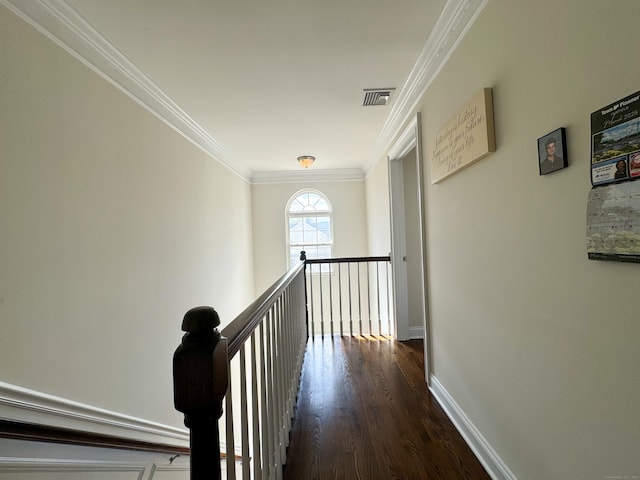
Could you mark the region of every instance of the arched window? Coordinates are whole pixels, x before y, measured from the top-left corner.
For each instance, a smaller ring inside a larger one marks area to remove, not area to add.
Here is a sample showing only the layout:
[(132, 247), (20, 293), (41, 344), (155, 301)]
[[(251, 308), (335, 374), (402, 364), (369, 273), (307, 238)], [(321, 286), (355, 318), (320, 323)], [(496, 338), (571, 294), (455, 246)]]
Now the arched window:
[(332, 209), (329, 201), (323, 194), (315, 190), (307, 189), (298, 192), (292, 196), (287, 205), (287, 246), (289, 262), (289, 267), (296, 264), (299, 260), (301, 250), (306, 251), (307, 258), (331, 258), (333, 242), (332, 227)]

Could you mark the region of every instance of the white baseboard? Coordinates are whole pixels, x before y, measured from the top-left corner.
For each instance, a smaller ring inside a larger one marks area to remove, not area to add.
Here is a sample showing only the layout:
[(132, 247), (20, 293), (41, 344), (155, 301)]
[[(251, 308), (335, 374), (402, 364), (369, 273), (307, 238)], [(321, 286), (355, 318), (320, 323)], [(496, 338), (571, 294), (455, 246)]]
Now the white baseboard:
[(421, 326), (412, 326), (410, 327), (409, 328), (409, 338), (413, 340), (416, 339), (423, 339), (424, 337), (424, 328)]
[(487, 441), (444, 387), (434, 375), (431, 375), (429, 388), (431, 392), (448, 416), (493, 480), (518, 480), (504, 462)]

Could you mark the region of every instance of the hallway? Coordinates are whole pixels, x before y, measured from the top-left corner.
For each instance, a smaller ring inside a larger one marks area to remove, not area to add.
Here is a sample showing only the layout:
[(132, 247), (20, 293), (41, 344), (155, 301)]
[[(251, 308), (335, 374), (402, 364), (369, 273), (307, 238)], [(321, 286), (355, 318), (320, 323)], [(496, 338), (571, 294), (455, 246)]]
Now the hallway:
[(397, 342), (387, 339), (343, 338), (337, 337), (323, 339), (317, 338), (308, 342), (298, 401), (284, 475), (285, 480), (313, 480), (464, 479), (489, 479), (488, 475), (425, 386), (423, 367), (423, 347), (421, 341)]

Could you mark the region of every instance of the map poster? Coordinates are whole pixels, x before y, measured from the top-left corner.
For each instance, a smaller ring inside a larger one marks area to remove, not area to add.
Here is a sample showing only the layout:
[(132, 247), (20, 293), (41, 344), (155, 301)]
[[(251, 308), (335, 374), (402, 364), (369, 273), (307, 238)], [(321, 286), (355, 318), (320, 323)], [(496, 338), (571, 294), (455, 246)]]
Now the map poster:
[(627, 180), (640, 176), (640, 91), (600, 109), (591, 114), (591, 134), (592, 138), (591, 159), (591, 175), (592, 185), (595, 186)]
[(618, 184), (613, 184), (591, 189), (589, 193), (587, 208), (587, 251), (589, 259), (622, 261), (627, 262), (640, 262), (640, 182), (627, 182)]

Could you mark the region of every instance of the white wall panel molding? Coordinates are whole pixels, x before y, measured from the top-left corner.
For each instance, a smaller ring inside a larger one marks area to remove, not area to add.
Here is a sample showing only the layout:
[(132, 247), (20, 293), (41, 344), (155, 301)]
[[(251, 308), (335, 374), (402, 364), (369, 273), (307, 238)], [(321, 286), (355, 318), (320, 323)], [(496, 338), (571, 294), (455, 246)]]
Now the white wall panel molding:
[(390, 113), (385, 122), (375, 142), (370, 159), (364, 167), (367, 174), (378, 160), (383, 157), (391, 144), (413, 112), (417, 104), (474, 22), (486, 4), (488, 0), (448, 0), (414, 66), (399, 91)]
[[(153, 480), (160, 480), (178, 478), (189, 478), (190, 474), (190, 468), (188, 462), (187, 464), (177, 465), (162, 465), (164, 466), (153, 465), (149, 478)], [(221, 463), (224, 467), (225, 462)], [(225, 469), (222, 473), (226, 473)]]
[(119, 448), (92, 447), (7, 439), (0, 438), (0, 480), (44, 480), (69, 480), (73, 479), (90, 480), (189, 480), (190, 460), (189, 455), (179, 455), (127, 450)]
[(0, 381), (0, 418), (12, 420), (98, 433), (143, 441), (181, 446), (188, 446), (189, 440), (189, 434), (187, 430), (173, 427), (103, 409), (6, 383)]
[(431, 374), (431, 380), (429, 389), (457, 429), (490, 475), (493, 480), (518, 480), (508, 467), (457, 403), (435, 376)]
[(0, 4), (5, 6), (80, 61), (97, 73), (186, 138), (243, 179), (248, 180), (249, 172), (230, 165), (228, 151), (214, 138), (182, 109), (149, 78), (89, 23), (63, 0), (0, 0)]
[[(109, 478), (120, 479), (143, 480), (147, 471), (147, 464), (134, 462), (101, 461), (43, 459), (21, 458), (12, 458), (0, 457), (0, 479), (15, 479), (17, 474), (22, 478), (49, 478), (54, 479), (93, 478), (90, 474), (109, 474)], [(104, 475), (99, 476), (104, 479)]]

